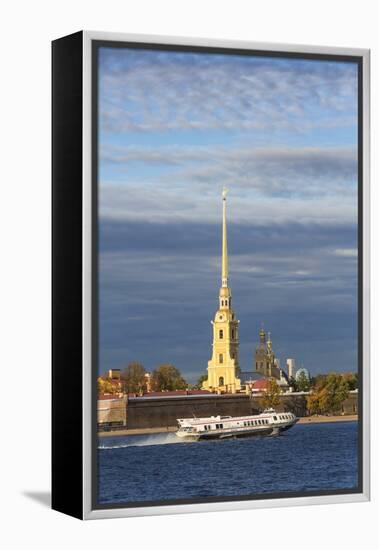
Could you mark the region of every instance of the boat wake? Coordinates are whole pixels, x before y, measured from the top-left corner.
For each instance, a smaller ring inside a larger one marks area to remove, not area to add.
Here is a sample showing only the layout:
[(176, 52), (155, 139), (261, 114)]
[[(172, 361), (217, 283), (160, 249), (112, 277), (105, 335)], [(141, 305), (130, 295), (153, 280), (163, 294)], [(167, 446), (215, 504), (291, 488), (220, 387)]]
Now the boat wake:
[(146, 436), (127, 436), (126, 441), (125, 438), (121, 444), (119, 441), (112, 443), (100, 444), (98, 447), (99, 450), (119, 449), (131, 447), (139, 447), (157, 445), (177, 444), (182, 443), (182, 440), (178, 439), (175, 433), (169, 433), (167, 434), (154, 434)]

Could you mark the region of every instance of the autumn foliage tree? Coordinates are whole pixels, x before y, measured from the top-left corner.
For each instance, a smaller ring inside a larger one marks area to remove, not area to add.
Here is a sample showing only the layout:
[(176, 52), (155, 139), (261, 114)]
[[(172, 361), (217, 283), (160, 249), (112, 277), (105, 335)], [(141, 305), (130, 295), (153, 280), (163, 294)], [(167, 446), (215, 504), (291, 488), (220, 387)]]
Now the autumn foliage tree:
[(263, 398), (263, 406), (266, 408), (274, 408), (279, 405), (280, 401), (280, 389), (277, 383), (274, 379), (268, 379), (267, 389)]
[(340, 411), (343, 401), (348, 397), (349, 391), (349, 384), (344, 375), (333, 373), (329, 373), (327, 377), (318, 383), (312, 393), (307, 398), (307, 402), (308, 408), (311, 414), (332, 414)]
[(188, 385), (186, 381), (182, 376), (180, 372), (174, 365), (168, 364), (163, 364), (153, 371), (151, 377), (151, 383), (153, 391), (171, 391), (175, 390), (186, 389)]
[(104, 394), (110, 394), (112, 395), (119, 392), (118, 388), (111, 383), (106, 377), (98, 377), (97, 382), (97, 387), (98, 393), (99, 395)]
[(122, 371), (121, 375), (121, 379), (122, 383), (125, 393), (135, 393), (140, 394), (146, 392), (146, 371), (144, 367), (141, 363), (137, 362), (132, 362)]

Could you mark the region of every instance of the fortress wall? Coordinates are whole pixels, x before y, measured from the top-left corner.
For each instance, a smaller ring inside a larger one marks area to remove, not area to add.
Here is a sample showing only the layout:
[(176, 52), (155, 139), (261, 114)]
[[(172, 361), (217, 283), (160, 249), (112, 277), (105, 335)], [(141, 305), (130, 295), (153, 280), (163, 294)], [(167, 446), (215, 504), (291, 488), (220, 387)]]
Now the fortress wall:
[(128, 413), (127, 426), (129, 429), (177, 426), (177, 418), (200, 417), (204, 417), (215, 415), (241, 416), (251, 414), (251, 405), (249, 396), (245, 395), (211, 395), (206, 397), (200, 396), (187, 396), (171, 398), (170, 397), (148, 398), (139, 397), (135, 398), (130, 398), (128, 402)]
[(127, 398), (126, 398), (99, 400), (97, 403), (97, 420), (98, 424), (103, 426), (110, 425), (126, 426)]
[[(203, 417), (220, 415), (231, 416), (241, 416), (260, 413), (264, 408), (262, 397), (250, 396), (243, 394), (230, 394), (224, 395), (165, 397), (166, 396), (152, 398), (140, 397), (98, 401), (98, 422), (102, 425), (112, 425), (125, 426), (129, 429), (164, 428), (177, 425), (176, 418)], [(307, 416), (307, 408), (306, 395), (294, 395), (289, 394), (280, 396), (280, 404), (275, 408), (279, 412), (292, 412), (299, 417)], [(357, 402), (358, 394), (350, 393), (349, 397), (344, 401), (340, 414), (357, 414)]]

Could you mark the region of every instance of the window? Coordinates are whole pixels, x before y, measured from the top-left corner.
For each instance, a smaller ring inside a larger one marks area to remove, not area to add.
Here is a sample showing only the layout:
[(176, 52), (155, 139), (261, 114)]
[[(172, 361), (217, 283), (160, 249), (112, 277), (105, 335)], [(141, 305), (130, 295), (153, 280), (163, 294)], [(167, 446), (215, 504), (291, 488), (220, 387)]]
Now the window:
[(227, 300), (225, 300), (225, 306), (229, 305), (228, 304)]
[(224, 386), (224, 379), (225, 378), (221, 377), (219, 379), (219, 386)]
[(223, 362), (223, 354), (219, 354), (219, 363), (222, 364)]
[(223, 339), (223, 330), (221, 330), (223, 329), (219, 330), (219, 338), (222, 339)]
[(232, 330), (232, 338), (233, 340), (235, 336), (235, 332), (233, 328)]
[(275, 416), (273, 417), (274, 421), (277, 421), (277, 417)]
[(222, 299), (221, 304), (223, 307), (224, 305), (224, 301)]

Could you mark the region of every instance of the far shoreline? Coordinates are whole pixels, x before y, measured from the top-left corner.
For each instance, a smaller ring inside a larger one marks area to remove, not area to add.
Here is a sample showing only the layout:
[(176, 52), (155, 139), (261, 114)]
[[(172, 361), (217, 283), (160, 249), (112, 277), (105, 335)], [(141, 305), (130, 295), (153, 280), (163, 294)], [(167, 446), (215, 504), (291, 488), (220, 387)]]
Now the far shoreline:
[(358, 421), (358, 415), (344, 415), (334, 416), (318, 415), (313, 416), (305, 417), (300, 417), (298, 421), (299, 424), (320, 423), (340, 422), (353, 421)]
[[(169, 426), (167, 427), (135, 429), (126, 429), (118, 430), (102, 431), (97, 434), (99, 438), (116, 437), (126, 436), (145, 435), (168, 433), (173, 433), (177, 431), (177, 426)], [(345, 422), (358, 421), (358, 415), (351, 415), (329, 416), (320, 415), (318, 416), (300, 417), (298, 420), (298, 424), (304, 424), (302, 425), (322, 423)]]

